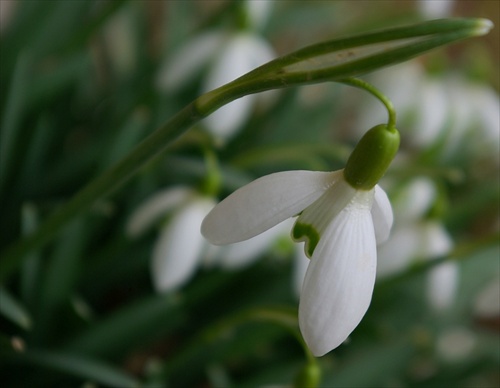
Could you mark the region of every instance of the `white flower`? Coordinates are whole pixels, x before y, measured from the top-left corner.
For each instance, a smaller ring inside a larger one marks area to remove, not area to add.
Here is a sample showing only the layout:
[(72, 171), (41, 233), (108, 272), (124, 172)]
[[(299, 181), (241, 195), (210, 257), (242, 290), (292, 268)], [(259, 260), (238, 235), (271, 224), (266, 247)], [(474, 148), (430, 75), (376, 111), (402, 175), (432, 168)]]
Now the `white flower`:
[(226, 247), (217, 247), (207, 243), (200, 233), (200, 227), (203, 219), (215, 205), (215, 201), (212, 197), (203, 196), (188, 187), (174, 187), (157, 193), (138, 207), (131, 216), (127, 225), (127, 234), (132, 237), (138, 237), (157, 221), (164, 219), (170, 213), (168, 221), (161, 229), (153, 249), (151, 264), (151, 274), (154, 287), (159, 292), (171, 291), (179, 288), (189, 281), (202, 263), (218, 265), (226, 269), (238, 269), (250, 264), (264, 252), (284, 232), (280, 227), (274, 228), (263, 234), (256, 241), (233, 244)]
[(305, 241), (305, 251), (311, 258), (301, 292), (299, 311), (299, 322), (303, 337), (315, 356), (321, 356), (340, 345), (356, 327), (366, 312), (370, 303), (375, 280), (376, 264), (376, 243), (387, 239), (392, 223), (392, 211), (386, 193), (378, 186), (370, 190), (357, 190), (344, 180), (343, 170), (332, 172), (291, 171), (272, 174), (258, 179), (235, 192), (220, 203), (207, 215), (202, 225), (202, 233), (212, 244), (228, 244), (252, 238), (279, 223), (300, 213), (293, 229), (292, 236), (297, 241)]

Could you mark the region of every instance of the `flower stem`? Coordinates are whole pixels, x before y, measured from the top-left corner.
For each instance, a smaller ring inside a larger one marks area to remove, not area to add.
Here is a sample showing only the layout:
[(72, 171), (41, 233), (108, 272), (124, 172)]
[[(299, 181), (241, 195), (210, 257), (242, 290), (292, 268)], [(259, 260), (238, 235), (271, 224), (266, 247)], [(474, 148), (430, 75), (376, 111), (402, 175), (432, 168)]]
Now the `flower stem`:
[(360, 79), (354, 78), (350, 78), (337, 81), (345, 84), (362, 89), (368, 92), (374, 96), (381, 101), (386, 108), (388, 112), (388, 120), (387, 129), (392, 132), (396, 130), (396, 112), (392, 103), (387, 97), (372, 85)]

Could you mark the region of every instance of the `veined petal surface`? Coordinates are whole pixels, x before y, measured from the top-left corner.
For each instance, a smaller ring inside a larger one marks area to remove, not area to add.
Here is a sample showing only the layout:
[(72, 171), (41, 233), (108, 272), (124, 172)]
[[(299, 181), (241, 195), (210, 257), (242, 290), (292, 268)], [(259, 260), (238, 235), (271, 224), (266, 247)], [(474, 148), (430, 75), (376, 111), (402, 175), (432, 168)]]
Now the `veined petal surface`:
[(374, 199), (371, 211), (374, 227), (377, 244), (380, 244), (384, 242), (388, 239), (393, 222), (393, 214), (391, 205), (386, 193), (379, 185), (376, 185), (374, 189)]
[(207, 216), (203, 222), (201, 232), (211, 243), (218, 245), (231, 244), (251, 238), (265, 231), (275, 225), (299, 213), (316, 200), (342, 175), (338, 172), (287, 171), (268, 175), (260, 178), (239, 189), (219, 203)]
[(154, 248), (152, 263), (152, 276), (155, 289), (160, 292), (172, 290), (181, 286), (192, 276), (196, 269), (201, 258), (201, 253), (205, 242), (199, 231), (202, 220), (214, 204), (211, 200), (196, 200), (189, 204), (179, 211), (170, 221), (168, 225), (161, 233)]
[[(320, 198), (304, 210), (298, 218), (292, 231), (292, 238), (297, 242), (305, 241), (304, 249), (305, 253), (308, 257), (312, 257), (315, 248), (326, 229), (334, 218), (353, 201), (358, 192), (341, 177), (330, 187), (324, 193)], [(366, 199), (370, 202), (366, 204), (371, 207), (371, 192), (367, 192)]]
[[(300, 298), (299, 313), (299, 325), (305, 341), (315, 356), (321, 356), (340, 345), (357, 326), (368, 309), (371, 299), (375, 280), (376, 266), (376, 244), (370, 208), (366, 204), (367, 200), (361, 199), (352, 203), (337, 216), (328, 227), (317, 246), (308, 268), (305, 278)], [(369, 192), (362, 192), (357, 195), (365, 195)]]

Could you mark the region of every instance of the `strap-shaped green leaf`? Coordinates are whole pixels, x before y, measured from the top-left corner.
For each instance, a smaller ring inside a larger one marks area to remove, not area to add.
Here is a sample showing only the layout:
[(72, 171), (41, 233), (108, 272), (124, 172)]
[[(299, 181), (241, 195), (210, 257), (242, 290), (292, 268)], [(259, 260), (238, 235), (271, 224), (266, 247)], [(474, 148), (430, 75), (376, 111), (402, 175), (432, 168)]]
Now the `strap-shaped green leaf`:
[(440, 19), (412, 25), (381, 30), (328, 41), (309, 46), (276, 59), (219, 88), (200, 97), (196, 105), (201, 114), (209, 114), (228, 102), (245, 95), (272, 89), (329, 81), (358, 76), (384, 67), (402, 62), (422, 54), (430, 50), (467, 38), (486, 34), (493, 26), (492, 22), (486, 19)]

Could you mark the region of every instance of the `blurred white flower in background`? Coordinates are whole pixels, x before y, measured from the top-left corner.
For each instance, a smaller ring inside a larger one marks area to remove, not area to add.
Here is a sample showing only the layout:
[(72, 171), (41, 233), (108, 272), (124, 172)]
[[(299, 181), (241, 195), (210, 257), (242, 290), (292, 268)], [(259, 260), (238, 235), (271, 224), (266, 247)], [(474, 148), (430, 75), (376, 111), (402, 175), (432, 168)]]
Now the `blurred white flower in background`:
[(464, 327), (447, 328), (445, 331), (438, 336), (436, 346), (438, 353), (446, 362), (458, 362), (462, 361), (469, 356), (475, 349), (477, 345), (477, 339), (475, 333)]
[(500, 316), (500, 274), (497, 274), (495, 278), (484, 286), (477, 295), (474, 302), (474, 312), (475, 316), (481, 319), (490, 319), (494, 318), (498, 319)]
[(108, 21), (103, 30), (106, 55), (109, 59), (114, 70), (119, 76), (127, 76), (134, 72), (137, 65), (138, 56), (136, 35), (133, 33), (134, 29), (134, 24), (133, 15), (127, 7), (118, 12)]
[(0, 34), (4, 33), (8, 28), (12, 20), (16, 10), (14, 9), (18, 6), (17, 1), (13, 0), (0, 0)]
[(279, 237), (288, 232), (287, 225), (280, 225), (272, 229), (252, 240), (221, 247), (210, 244), (201, 236), (200, 229), (202, 220), (216, 204), (215, 199), (201, 194), (187, 187), (178, 186), (161, 191), (153, 195), (138, 207), (130, 217), (126, 227), (127, 235), (133, 238), (137, 238), (159, 221), (163, 221), (158, 237), (153, 248), (151, 263), (151, 274), (154, 287), (156, 291), (161, 292), (173, 291), (181, 287), (191, 279), (201, 265), (218, 266), (230, 270), (240, 269), (251, 264), (273, 245)]
[[(174, 92), (197, 74), (203, 70), (207, 70), (202, 83), (202, 92), (207, 92), (223, 85), (239, 77), (276, 57), (274, 50), (264, 38), (257, 32), (269, 15), (271, 2), (265, 1), (247, 1), (245, 14), (247, 19), (246, 28), (232, 31), (217, 31), (205, 32), (189, 41), (169, 58), (160, 68), (157, 78), (157, 87), (164, 92)], [(213, 113), (202, 121), (206, 128), (214, 135), (215, 139), (222, 143), (231, 138), (249, 118), (258, 99), (269, 102), (268, 96), (273, 94), (267, 92), (245, 96), (232, 102)]]
[(419, 11), (425, 18), (434, 19), (439, 18), (443, 18), (451, 16), (452, 10), (454, 6), (455, 0), (418, 0), (416, 4)]
[[(420, 177), (413, 179), (395, 193), (393, 200), (395, 218), (392, 233), (388, 240), (379, 249), (379, 254), (377, 274), (380, 278), (396, 274), (407, 269), (417, 260), (434, 259), (448, 254), (453, 247), (453, 242), (449, 234), (440, 220), (428, 216), (429, 212), (437, 199), (438, 193), (434, 183), (428, 178)], [(445, 309), (452, 304), (455, 296), (459, 278), (459, 273), (457, 264), (451, 260), (437, 265), (429, 271), (427, 278), (427, 295), (430, 305), (437, 310)]]

